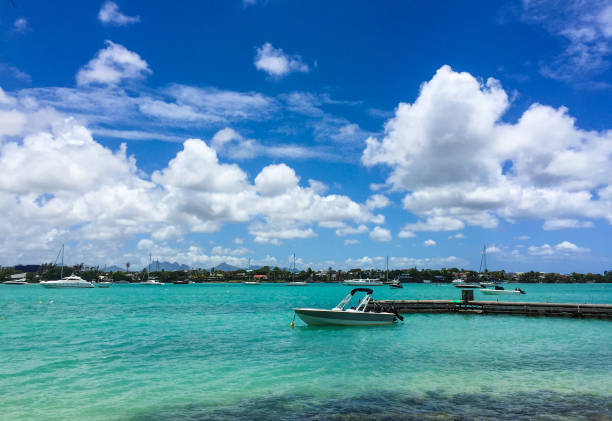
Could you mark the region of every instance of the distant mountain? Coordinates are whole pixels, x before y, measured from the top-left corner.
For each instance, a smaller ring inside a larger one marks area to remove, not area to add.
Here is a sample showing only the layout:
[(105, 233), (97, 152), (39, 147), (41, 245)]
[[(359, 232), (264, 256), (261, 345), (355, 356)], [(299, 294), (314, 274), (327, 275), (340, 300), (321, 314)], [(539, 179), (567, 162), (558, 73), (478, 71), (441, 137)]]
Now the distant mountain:
[(216, 266), (214, 266), (214, 269), (217, 271), (225, 271), (223, 272), (230, 271), (234, 271), (239, 270), (239, 268), (228, 264), (224, 262)]
[[(164, 261), (162, 262), (152, 262), (150, 267), (152, 271), (170, 271), (189, 270), (190, 268), (188, 265), (171, 262)], [(102, 269), (108, 272), (126, 271), (126, 266), (121, 267), (114, 265)], [(139, 272), (145, 269), (148, 269), (148, 265), (144, 266), (146, 267), (140, 268), (133, 266), (130, 267), (130, 272)]]
[(164, 261), (162, 262), (153, 262), (151, 265), (151, 271), (155, 271), (159, 270), (170, 271), (189, 270), (190, 268), (188, 265), (176, 263), (177, 262), (168, 262)]

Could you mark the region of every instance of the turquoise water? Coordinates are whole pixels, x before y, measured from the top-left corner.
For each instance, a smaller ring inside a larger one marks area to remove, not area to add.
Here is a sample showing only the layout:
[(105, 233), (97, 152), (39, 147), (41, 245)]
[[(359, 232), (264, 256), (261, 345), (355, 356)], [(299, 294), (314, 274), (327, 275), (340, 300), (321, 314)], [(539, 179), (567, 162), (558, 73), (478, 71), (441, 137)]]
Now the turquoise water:
[[(117, 284), (107, 289), (46, 289), (37, 285), (0, 287), (0, 419), (15, 420), (46, 419), (134, 420), (331, 419), (610, 419), (612, 415), (612, 321), (512, 316), (446, 315), (406, 315), (404, 323), (385, 327), (315, 328), (296, 320), (295, 329), (289, 326), (293, 317), (292, 306), (333, 307), (351, 289), (338, 285), (312, 284), (302, 288), (271, 285), (214, 284), (155, 287)], [(612, 303), (612, 284), (550, 285), (520, 285), (528, 294), (503, 300)], [(450, 286), (406, 284), (403, 290), (376, 287), (374, 299), (409, 299), (458, 298), (461, 291)]]

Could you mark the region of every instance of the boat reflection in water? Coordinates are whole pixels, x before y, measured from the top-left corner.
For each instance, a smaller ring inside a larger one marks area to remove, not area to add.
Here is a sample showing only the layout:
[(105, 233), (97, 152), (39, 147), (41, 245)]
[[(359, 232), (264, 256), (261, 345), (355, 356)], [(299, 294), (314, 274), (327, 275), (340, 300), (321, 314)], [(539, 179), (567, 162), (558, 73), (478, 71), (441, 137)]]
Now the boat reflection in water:
[[(373, 290), (368, 288), (355, 288), (335, 307), (331, 310), (307, 308), (294, 308), (295, 314), (300, 317), (303, 321), (309, 325), (323, 326), (328, 325), (353, 326), (384, 325), (389, 325), (395, 323), (398, 319), (403, 321), (403, 317), (396, 312), (371, 311), (367, 309), (368, 305), (372, 300), (372, 296)], [(357, 306), (347, 309), (346, 308), (356, 292), (364, 292), (367, 294), (359, 302)]]

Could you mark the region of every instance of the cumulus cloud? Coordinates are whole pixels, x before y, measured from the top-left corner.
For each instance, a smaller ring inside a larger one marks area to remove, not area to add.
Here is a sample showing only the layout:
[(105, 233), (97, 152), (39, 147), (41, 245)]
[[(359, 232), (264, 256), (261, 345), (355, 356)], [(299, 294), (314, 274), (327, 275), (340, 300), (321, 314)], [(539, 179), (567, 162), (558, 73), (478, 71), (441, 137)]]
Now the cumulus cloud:
[(544, 221), (543, 228), (545, 230), (572, 229), (575, 228), (590, 228), (595, 227), (591, 221), (583, 221), (575, 219), (564, 219), (556, 218), (554, 219), (548, 219)]
[(140, 16), (128, 16), (122, 13), (121, 12), (117, 4), (111, 1), (106, 1), (102, 6), (98, 14), (98, 18), (101, 22), (105, 24), (109, 24), (121, 26), (125, 26), (131, 23), (135, 23), (140, 22)]
[(369, 237), (372, 239), (376, 241), (382, 242), (386, 242), (391, 240), (392, 238), (391, 232), (387, 229), (383, 228), (379, 226), (377, 226), (370, 232)]
[(130, 51), (123, 46), (106, 40), (106, 48), (99, 51), (94, 58), (77, 73), (76, 79), (79, 86), (84, 86), (93, 84), (108, 85), (115, 85), (125, 80), (144, 78), (147, 74), (151, 72), (146, 61), (143, 60), (137, 53)]
[(479, 81), (470, 74), (456, 72), (444, 65), (429, 82), (423, 84), (414, 104), (400, 103), (393, 118), (386, 123), (382, 140), (369, 137), (361, 160), (365, 166), (384, 165), (392, 168), (386, 184), (393, 189), (408, 192), (403, 199), (403, 207), (424, 219), (419, 222), (405, 226), (400, 236), (409, 236), (416, 231), (460, 230), (466, 226), (497, 227), (500, 217), (509, 221), (525, 219), (584, 219), (605, 218), (612, 223), (610, 186), (612, 179), (612, 132), (585, 131), (576, 127), (574, 120), (563, 107), (557, 109), (534, 103), (514, 124), (501, 122), (501, 118), (509, 105), (508, 96), (496, 80)]
[[(366, 206), (341, 195), (326, 195), (324, 184), (311, 179), (306, 186), (300, 185), (300, 177), (286, 164), (267, 165), (251, 179), (237, 164), (223, 163), (213, 148), (200, 139), (188, 139), (183, 144), (183, 149), (161, 169), (154, 172), (150, 178), (139, 169), (135, 159), (128, 155), (126, 145), (111, 151), (96, 141), (89, 130), (75, 119), (67, 117), (50, 108), (40, 108), (41, 104), (0, 91), (0, 136), (6, 137), (0, 143), (0, 166), (10, 173), (0, 178), (0, 211), (4, 215), (0, 224), (0, 251), (7, 260), (13, 262), (20, 256), (36, 256), (38, 260), (67, 235), (81, 239), (80, 250), (91, 258), (119, 254), (118, 244), (140, 234), (150, 234), (150, 241), (163, 242), (171, 240), (183, 241), (187, 234), (215, 232), (227, 223), (249, 223), (249, 231), (256, 242), (280, 244), (282, 240), (315, 237), (315, 226), (337, 229), (341, 227), (361, 226), (381, 220)], [(239, 253), (224, 251), (223, 256)], [(215, 141), (224, 143), (218, 135)]]
[(355, 239), (348, 239), (344, 240), (344, 245), (352, 245), (361, 243), (358, 241), (360, 240)]
[[(415, 267), (418, 268), (433, 268), (457, 266), (464, 266), (468, 263), (463, 259), (458, 258), (455, 256), (422, 258), (418, 258), (398, 256), (389, 256), (389, 267), (395, 269), (403, 269)], [(368, 256), (364, 256), (359, 258), (350, 258), (346, 259), (343, 266), (348, 269), (357, 267), (364, 268), (369, 268), (377, 266), (382, 268), (386, 259), (381, 256), (370, 257)]]
[(465, 237), (463, 233), (457, 233), (457, 234), (449, 236), (447, 237), (450, 239), (464, 239)]
[(360, 224), (360, 225), (355, 227), (347, 225), (343, 225), (336, 230), (336, 235), (341, 236), (360, 234), (367, 233), (368, 231), (368, 227), (364, 224)]
[(546, 244), (539, 246), (532, 246), (528, 247), (528, 253), (533, 256), (552, 257), (567, 257), (578, 254), (587, 253), (591, 250), (587, 248), (580, 247), (568, 241), (564, 241), (553, 246)]
[(370, 197), (366, 202), (366, 207), (370, 209), (381, 209), (386, 207), (390, 205), (391, 201), (385, 196), (380, 194), (376, 194), (371, 196)]
[(307, 64), (303, 63), (301, 57), (296, 55), (292, 56), (286, 55), (281, 48), (274, 48), (271, 43), (266, 43), (261, 47), (257, 49), (254, 64), (257, 69), (265, 72), (274, 77), (281, 77), (293, 72), (308, 72), (309, 68)]
[(269, 165), (262, 169), (255, 179), (255, 187), (258, 192), (264, 196), (276, 196), (281, 195), (294, 188), (298, 185), (299, 179), (296, 175), (294, 170), (285, 164), (279, 164), (277, 165)]
[(428, 240), (425, 240), (423, 244), (424, 244), (425, 247), (431, 247), (436, 245), (437, 244), (436, 241), (435, 241), (431, 239), (426, 239)]
[(502, 249), (494, 245), (489, 245), (491, 246), (487, 246), (485, 250), (486, 250), (486, 253), (492, 254), (501, 252), (502, 250)]

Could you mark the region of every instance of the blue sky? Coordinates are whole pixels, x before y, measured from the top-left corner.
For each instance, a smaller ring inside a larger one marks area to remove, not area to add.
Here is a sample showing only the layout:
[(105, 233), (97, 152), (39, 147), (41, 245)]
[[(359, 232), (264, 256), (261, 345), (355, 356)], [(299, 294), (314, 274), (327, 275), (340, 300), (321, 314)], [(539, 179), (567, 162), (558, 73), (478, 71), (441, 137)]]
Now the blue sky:
[(149, 256), (205, 268), (224, 262), (244, 267), (250, 257), (254, 263), (287, 266), (294, 251), (300, 267), (324, 268), (383, 267), (388, 255), (391, 267), (460, 267), (478, 269), (483, 244), (487, 244), (489, 269), (600, 272), (612, 268), (608, 241), (612, 219), (612, 75), (612, 2), (584, 2), (550, 0), (445, 2), (307, 2), (272, 0), (185, 2), (57, 2), (46, 4), (17, 0), (0, 4), (0, 238), (0, 265), (51, 261), (63, 242), (67, 244), (67, 262), (142, 266)]

